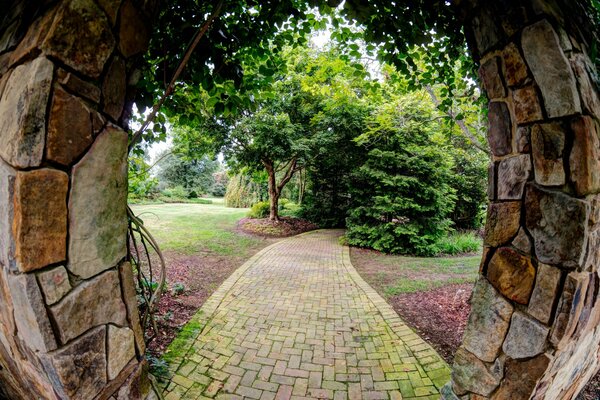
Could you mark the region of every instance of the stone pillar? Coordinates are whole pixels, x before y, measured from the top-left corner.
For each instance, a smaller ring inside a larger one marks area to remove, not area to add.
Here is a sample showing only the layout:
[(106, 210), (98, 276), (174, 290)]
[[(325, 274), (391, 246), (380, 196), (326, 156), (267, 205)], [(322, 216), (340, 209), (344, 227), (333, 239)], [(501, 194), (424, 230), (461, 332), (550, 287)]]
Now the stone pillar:
[(489, 99), (489, 141), (493, 157), (489, 172), (489, 206), (480, 276), (473, 293), (471, 313), (461, 348), (456, 353), (451, 382), (442, 392), (449, 399), (573, 399), (600, 367), (600, 314), (598, 269), (600, 249), (600, 151), (598, 119), (600, 115), (597, 74), (588, 54), (592, 37), (584, 12), (576, 2), (512, 1), (480, 1), (479, 6), (471, 4), (462, 8), (466, 31), (472, 51), (480, 63), (479, 76)]
[(25, 1), (13, 1), (9, 14), (0, 21), (0, 171), (0, 389), (0, 395), (13, 399), (142, 399), (155, 396), (147, 379), (143, 335), (139, 322), (131, 267), (126, 261), (127, 132), (121, 127), (128, 79), (135, 59), (148, 45), (148, 18), (133, 0), (105, 0)]

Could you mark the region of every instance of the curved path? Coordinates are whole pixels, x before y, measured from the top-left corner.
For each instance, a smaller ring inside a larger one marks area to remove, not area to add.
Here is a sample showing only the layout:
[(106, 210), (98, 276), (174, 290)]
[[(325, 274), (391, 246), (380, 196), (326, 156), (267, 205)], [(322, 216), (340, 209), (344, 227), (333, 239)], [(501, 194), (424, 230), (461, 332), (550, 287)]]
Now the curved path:
[(382, 399), (439, 398), (438, 390), (449, 380), (449, 367), (432, 348), (403, 323), (395, 312), (358, 274), (350, 262), (348, 248), (337, 244), (342, 231), (320, 230), (281, 241), (261, 251), (242, 266), (214, 293), (170, 347), (166, 357), (171, 365), (172, 378), (165, 386), (165, 399), (305, 399)]

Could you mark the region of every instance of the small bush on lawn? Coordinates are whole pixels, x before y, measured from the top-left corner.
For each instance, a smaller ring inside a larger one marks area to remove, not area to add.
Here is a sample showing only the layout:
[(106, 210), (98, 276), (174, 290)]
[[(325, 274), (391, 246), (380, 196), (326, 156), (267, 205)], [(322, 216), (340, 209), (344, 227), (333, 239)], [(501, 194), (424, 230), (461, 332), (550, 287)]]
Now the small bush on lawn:
[(482, 239), (476, 235), (476, 233), (471, 231), (467, 232), (456, 232), (452, 233), (438, 241), (436, 245), (440, 254), (445, 254), (452, 255), (477, 252), (481, 249), (482, 243)]
[(182, 186), (176, 186), (176, 187), (164, 189), (161, 193), (162, 196), (169, 198), (174, 198), (183, 199), (188, 198), (188, 193), (186, 189)]
[(248, 214), (249, 218), (265, 218), (269, 216), (270, 212), (270, 207), (269, 202), (266, 202), (262, 201), (264, 202), (258, 202), (253, 205), (250, 210)]

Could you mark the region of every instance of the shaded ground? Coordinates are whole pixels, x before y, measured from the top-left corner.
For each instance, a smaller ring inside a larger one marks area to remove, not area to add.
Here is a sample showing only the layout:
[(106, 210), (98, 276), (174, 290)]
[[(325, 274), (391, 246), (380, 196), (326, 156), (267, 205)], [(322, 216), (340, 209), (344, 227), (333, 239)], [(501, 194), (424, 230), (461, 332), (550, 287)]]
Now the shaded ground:
[(239, 221), (238, 228), (242, 233), (268, 237), (287, 237), (313, 230), (319, 227), (309, 221), (297, 218), (285, 217), (281, 217), (279, 221), (271, 221), (268, 219), (262, 219), (244, 218)]
[[(472, 292), (472, 284), (477, 276), (480, 256), (453, 258), (440, 258), (420, 259), (386, 255), (370, 250), (351, 248), (352, 263), (361, 275), (378, 293), (382, 295), (407, 324), (417, 331), (421, 337), (428, 341), (448, 363), (452, 365), (454, 353), (460, 345), (470, 310), (469, 300)], [(600, 400), (600, 372), (588, 384), (575, 400)], [(468, 283), (454, 283), (461, 280)], [(433, 282), (427, 283), (428, 278)]]

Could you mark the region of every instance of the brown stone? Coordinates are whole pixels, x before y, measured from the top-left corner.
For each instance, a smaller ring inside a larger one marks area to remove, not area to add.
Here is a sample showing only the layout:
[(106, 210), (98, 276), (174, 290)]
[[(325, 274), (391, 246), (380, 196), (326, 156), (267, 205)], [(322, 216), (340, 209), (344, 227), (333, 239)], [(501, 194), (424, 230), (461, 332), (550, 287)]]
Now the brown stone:
[(550, 362), (550, 358), (545, 354), (540, 355), (527, 361), (507, 360), (505, 367), (505, 376), (497, 392), (492, 397), (493, 400), (528, 400), (533, 392), (539, 380), (546, 370)]
[(488, 199), (492, 201), (495, 200), (496, 179), (495, 174), (496, 167), (494, 163), (495, 162), (491, 162), (488, 167), (488, 180), (487, 193)]
[(113, 50), (115, 42), (111, 32), (111, 28), (105, 15), (92, 0), (69, 0), (62, 3), (45, 40), (41, 45), (42, 50), (47, 54), (57, 58), (73, 69), (93, 78), (98, 78), (102, 72), (105, 64)]
[(525, 199), (525, 212), (526, 226), (533, 238), (536, 256), (541, 263), (560, 265), (564, 267), (575, 268), (583, 263), (587, 237), (587, 224), (590, 206), (586, 202), (571, 197), (560, 192), (545, 190), (534, 184), (528, 184)]
[(117, 400), (144, 399), (149, 400), (154, 399), (151, 384), (148, 378), (147, 364), (145, 361), (139, 363), (136, 368), (119, 390), (115, 396)]
[(510, 87), (522, 85), (528, 77), (527, 68), (522, 58), (518, 48), (514, 43), (510, 43), (504, 50), (503, 55), (505, 80)]
[(574, 76), (570, 65), (561, 48), (558, 36), (547, 20), (543, 20), (524, 28), (522, 35), (522, 46), (526, 60), (541, 91), (547, 113), (550, 118), (560, 117), (581, 112), (579, 96)]
[(93, 84), (86, 81), (78, 77), (74, 74), (70, 72), (66, 71), (62, 69), (58, 69), (57, 74), (57, 81), (64, 87), (77, 94), (94, 102), (95, 103), (99, 103), (100, 101), (101, 92), (99, 88)]
[(111, 116), (114, 120), (118, 120), (122, 112), (124, 104), (126, 87), (126, 72), (125, 63), (119, 58), (115, 58), (112, 63), (107, 73), (103, 86), (104, 110), (107, 114)]
[(503, 351), (509, 358), (516, 359), (531, 358), (543, 352), (546, 344), (546, 339), (550, 329), (536, 320), (520, 312), (516, 312), (512, 315), (510, 328), (503, 345)]
[(57, 302), (64, 297), (64, 295), (70, 291), (71, 287), (66, 269), (62, 266), (57, 267), (37, 274), (37, 278), (45, 298), (46, 304), (51, 305)]
[(38, 58), (30, 62), (16, 67), (11, 74), (0, 100), (0, 133), (0, 156), (10, 165), (21, 168), (35, 167), (41, 164), (43, 154), (46, 120), (45, 116), (53, 73), (53, 64), (45, 58)]
[(90, 111), (82, 100), (65, 92), (62, 88), (56, 87), (54, 91), (48, 127), (48, 133), (46, 155), (48, 159), (63, 165), (69, 166), (84, 153), (93, 141)]
[(121, 4), (121, 0), (99, 0), (98, 2), (101, 8), (104, 10), (108, 17), (110, 22), (113, 27), (116, 23), (118, 10)]
[(12, 230), (12, 225), (14, 217), (14, 184), (16, 177), (17, 171), (12, 168), (0, 158), (0, 264), (11, 269), (15, 269), (15, 260), (14, 256), (15, 250), (14, 240)]
[(512, 245), (517, 249), (526, 254), (530, 254), (531, 252), (531, 241), (524, 228), (521, 227), (518, 232), (517, 235), (512, 242)]
[(576, 53), (571, 58), (571, 64), (578, 82), (584, 109), (588, 113), (597, 117), (600, 116), (600, 100), (597, 93), (596, 84), (591, 78), (593, 75), (594, 68), (587, 57), (582, 53)]
[(54, 382), (54, 387), (58, 392), (60, 398), (79, 400), (93, 399), (102, 389), (107, 381), (106, 373), (107, 367), (105, 350), (106, 346), (106, 326), (102, 326), (90, 331), (80, 338), (60, 349), (47, 355), (42, 356), (42, 361), (50, 379)]
[(486, 362), (493, 362), (496, 358), (500, 349), (509, 326), (509, 322), (513, 311), (513, 306), (496, 291), (488, 282), (485, 278), (481, 276), (475, 286), (471, 301), (472, 308), (463, 338), (463, 345), (465, 349), (474, 354), (480, 359)]
[(108, 364), (108, 381), (115, 379), (123, 369), (135, 356), (135, 348), (133, 331), (128, 328), (119, 328), (109, 324), (108, 329), (108, 352), (107, 356)]
[(534, 86), (528, 86), (520, 89), (515, 89), (512, 94), (514, 105), (515, 119), (517, 124), (523, 124), (538, 121), (543, 119), (542, 110), (538, 98), (536, 90)]
[(61, 171), (50, 169), (40, 169), (27, 172), (19, 172), (16, 177), (14, 199), (14, 218), (13, 229), (15, 244), (15, 261), (19, 270), (26, 272), (35, 270), (50, 264), (64, 261), (66, 257), (67, 217), (67, 210), (66, 203), (68, 188), (68, 175)]
[(500, 75), (500, 70), (498, 65), (499, 59), (498, 57), (491, 57), (480, 66), (479, 73), (480, 79), (482, 80), (484, 88), (487, 93), (489, 98), (492, 99), (504, 98), (506, 95), (506, 91), (502, 82), (502, 79)]
[(571, 123), (571, 129), (574, 137), (573, 146), (569, 159), (569, 163), (571, 174), (571, 178), (577, 195), (582, 196), (600, 191), (600, 143), (597, 132), (596, 125), (590, 117), (586, 116), (582, 116), (574, 119)]
[(487, 274), (488, 279), (493, 286), (501, 293), (508, 298), (520, 304), (527, 304), (532, 290), (535, 278), (535, 270), (530, 258), (522, 255), (515, 250), (505, 247), (497, 250), (490, 261)]
[(487, 366), (474, 355), (470, 353), (462, 347), (457, 350), (454, 359), (454, 364), (452, 370), (452, 381), (467, 391), (476, 393), (485, 396), (489, 396), (498, 386), (503, 374), (492, 373)]
[(140, 356), (145, 353), (145, 340), (143, 331), (141, 327), (134, 279), (132, 267), (129, 262), (123, 262), (119, 268), (123, 296), (126, 306), (129, 324), (133, 331), (137, 350)]
[(127, 326), (126, 308), (122, 300), (118, 273), (114, 270), (105, 272), (89, 281), (85, 281), (75, 288), (58, 303), (50, 307), (51, 313), (60, 336), (60, 341), (64, 344), (88, 330), (99, 325), (111, 323), (120, 326)]
[(503, 202), (489, 204), (487, 216), (484, 243), (493, 247), (497, 247), (510, 241), (516, 234), (519, 228), (521, 202)]
[(13, 305), (18, 337), (22, 340), (25, 345), (36, 351), (46, 352), (56, 349), (57, 345), (42, 297), (34, 275), (30, 274), (24, 274), (20, 275), (8, 275), (8, 284)]
[(127, 165), (126, 161), (128, 140), (127, 134), (117, 127), (108, 126), (97, 138), (89, 151), (73, 169), (71, 191), (69, 202), (69, 227), (70, 231), (69, 242), (69, 261), (67, 268), (74, 274), (84, 278), (88, 278), (117, 265), (125, 256), (127, 223), (126, 208), (127, 186)]
[(538, 263), (538, 267), (536, 281), (529, 304), (527, 311), (531, 315), (540, 321), (545, 324), (549, 323), (554, 303), (558, 293), (561, 275), (561, 271), (557, 268), (542, 263)]
[(120, 39), (119, 48), (123, 56), (127, 58), (145, 51), (148, 45), (150, 34), (147, 24), (144, 17), (136, 7), (131, 0), (125, 0), (121, 8), (120, 27)]
[(14, 51), (10, 53), (10, 64), (14, 65), (15, 64), (26, 58), (34, 58), (40, 54), (39, 46), (46, 36), (54, 20), (55, 14), (55, 9), (52, 9), (40, 18), (37, 18), (29, 27), (26, 34)]
[(516, 131), (516, 137), (517, 151), (520, 153), (529, 153), (531, 150), (531, 131), (530, 127), (518, 127)]
[(542, 185), (553, 186), (565, 184), (565, 172), (563, 166), (563, 161), (565, 142), (565, 134), (561, 123), (555, 123), (537, 124), (533, 126), (531, 136), (535, 181)]
[(512, 152), (512, 144), (511, 123), (510, 114), (507, 105), (502, 102), (491, 102), (489, 105), (488, 119), (489, 123), (488, 139), (492, 153), (496, 156), (503, 156)]
[(526, 154), (516, 156), (504, 159), (498, 164), (497, 193), (497, 198), (500, 200), (522, 200), (525, 185), (531, 174), (531, 165), (530, 156)]
[(564, 284), (562, 294), (557, 309), (550, 337), (552, 344), (559, 349), (567, 345), (571, 339), (577, 325), (583, 307), (589, 280), (589, 274), (572, 272), (568, 275)]

